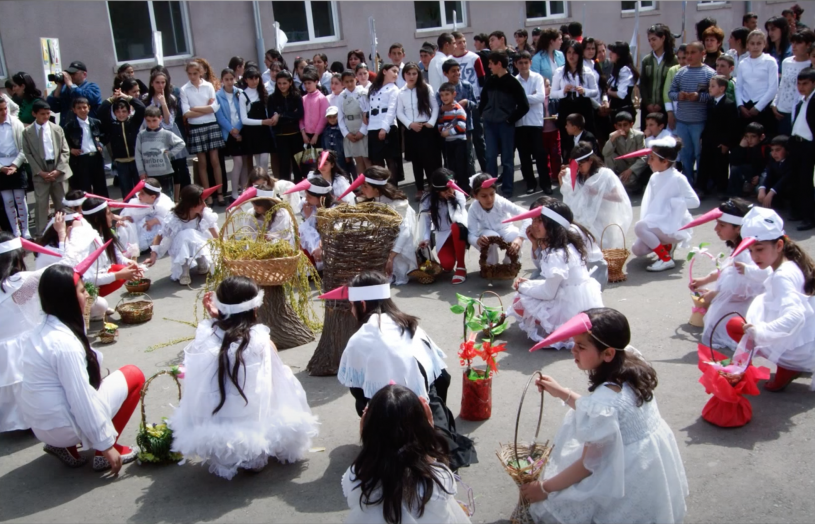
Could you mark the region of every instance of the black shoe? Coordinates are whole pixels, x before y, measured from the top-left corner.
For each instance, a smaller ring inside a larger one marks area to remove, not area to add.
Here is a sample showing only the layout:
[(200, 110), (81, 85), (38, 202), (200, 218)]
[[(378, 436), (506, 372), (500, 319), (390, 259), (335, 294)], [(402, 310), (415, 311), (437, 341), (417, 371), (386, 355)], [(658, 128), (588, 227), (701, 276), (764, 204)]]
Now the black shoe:
[(531, 188), (527, 190), (526, 191), (526, 195), (531, 195), (535, 193), (536, 191), (536, 189)]
[(815, 223), (811, 220), (807, 220), (800, 225), (795, 228), (799, 231), (805, 231), (815, 229)]
[(551, 186), (547, 186), (543, 187), (543, 192), (547, 195), (551, 195), (553, 194), (553, 190)]

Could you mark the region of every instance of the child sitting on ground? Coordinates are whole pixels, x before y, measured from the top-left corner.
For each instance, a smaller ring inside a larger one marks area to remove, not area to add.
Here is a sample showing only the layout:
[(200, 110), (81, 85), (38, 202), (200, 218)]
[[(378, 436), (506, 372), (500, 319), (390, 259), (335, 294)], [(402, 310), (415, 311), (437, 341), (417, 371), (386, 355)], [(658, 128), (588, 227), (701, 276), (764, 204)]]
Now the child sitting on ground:
[(593, 151), (599, 153), (600, 149), (596, 138), (591, 132), (585, 129), (585, 119), (582, 114), (575, 113), (567, 116), (565, 126), (568, 136), (561, 140), (561, 144), (562, 159), (567, 162), (570, 157), (571, 150), (580, 142), (588, 142), (592, 147)]
[(333, 189), (333, 196), (335, 200), (350, 204), (355, 204), (355, 195), (350, 193), (341, 199), (340, 198), (347, 190), (350, 185), (350, 178), (348, 174), (340, 164), (340, 159), (335, 150), (325, 150), (322, 155), (318, 164), (318, 170), (309, 174), (309, 178), (316, 177), (322, 178), (328, 182)]
[[(173, 200), (161, 191), (162, 187), (156, 178), (147, 178), (136, 185), (137, 193), (136, 197), (130, 199), (129, 203), (146, 205), (151, 207), (145, 209), (141, 208), (125, 208), (120, 214), (120, 220), (117, 227), (117, 234), (124, 245), (137, 245), (139, 252), (148, 251), (156, 235), (162, 234), (162, 226), (168, 219), (174, 205)], [(172, 188), (172, 179), (168, 185)]]
[(638, 189), (642, 184), (640, 179), (647, 167), (646, 160), (637, 157), (617, 160), (616, 158), (645, 148), (645, 138), (643, 133), (633, 127), (634, 120), (630, 113), (621, 110), (614, 118), (615, 131), (611, 133), (602, 151), (606, 166), (617, 174), (627, 190)]
[[(523, 241), (522, 230), (511, 224), (505, 224), (504, 220), (525, 212), (524, 209), (496, 193), (494, 185), (497, 179), (485, 174), (479, 174), (471, 179), (472, 194), (474, 199), (468, 211), (467, 226), (469, 244), (480, 251), (490, 243), (489, 237), (499, 237), (510, 244), (507, 250), (507, 255), (516, 253), (520, 257)], [(490, 246), (486, 262), (490, 264), (498, 264), (498, 246), (494, 244)], [(503, 263), (509, 262), (506, 256)], [(524, 229), (529, 224), (522, 224)]]
[(728, 187), (728, 196), (752, 196), (759, 182), (759, 178), (766, 165), (766, 161), (763, 149), (764, 135), (764, 127), (759, 122), (751, 122), (746, 126), (744, 134), (739, 144), (730, 150), (730, 173)]
[(331, 185), (323, 177), (307, 179), (310, 183), (308, 189), (305, 190), (305, 202), (301, 209), (304, 220), (299, 227), (301, 251), (302, 249), (319, 272), (323, 269), (323, 261), (321, 237), (317, 227), (317, 210), (321, 208), (330, 208), (335, 206), (337, 202), (334, 197)]
[(770, 141), (770, 159), (761, 177), (758, 192), (758, 201), (763, 207), (772, 208), (778, 206), (778, 202), (773, 204), (775, 197), (779, 195), (783, 199), (792, 199), (795, 185), (795, 170), (792, 162), (788, 160), (789, 137), (779, 134)]
[(467, 221), (466, 197), (453, 180), (453, 174), (449, 169), (439, 168), (430, 177), (431, 190), (424, 195), (420, 205), (421, 225), (423, 225), (419, 247), (431, 249), (435, 246), (443, 271), (456, 271), (451, 282), (456, 285), (466, 281), (465, 257), (467, 246), (467, 229), (465, 225)]

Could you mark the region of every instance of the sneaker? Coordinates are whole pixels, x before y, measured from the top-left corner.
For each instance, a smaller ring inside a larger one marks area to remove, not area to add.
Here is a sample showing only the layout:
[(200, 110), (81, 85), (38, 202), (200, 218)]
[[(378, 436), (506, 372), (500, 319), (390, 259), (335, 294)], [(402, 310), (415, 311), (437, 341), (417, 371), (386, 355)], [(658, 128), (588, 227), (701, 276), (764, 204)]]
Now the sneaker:
[[(136, 460), (138, 453), (138, 451), (123, 445), (120, 455), (123, 465), (127, 464)], [(92, 467), (94, 471), (104, 471), (111, 468), (109, 461), (103, 456), (95, 454)]]
[(190, 271), (188, 263), (182, 266), (182, 273), (179, 279), (179, 284), (185, 286), (191, 284)]
[(653, 264), (647, 267), (646, 270), (653, 272), (658, 272), (667, 270), (675, 268), (675, 263), (672, 259), (668, 261), (658, 260)]
[(204, 275), (208, 273), (209, 271), (209, 265), (206, 259), (202, 258), (198, 260), (197, 267), (197, 273), (200, 275)]
[(65, 464), (72, 468), (82, 467), (88, 460), (81, 456), (77, 457), (75, 456), (66, 448), (60, 448), (46, 444), (43, 448), (44, 452), (51, 454), (61, 460)]

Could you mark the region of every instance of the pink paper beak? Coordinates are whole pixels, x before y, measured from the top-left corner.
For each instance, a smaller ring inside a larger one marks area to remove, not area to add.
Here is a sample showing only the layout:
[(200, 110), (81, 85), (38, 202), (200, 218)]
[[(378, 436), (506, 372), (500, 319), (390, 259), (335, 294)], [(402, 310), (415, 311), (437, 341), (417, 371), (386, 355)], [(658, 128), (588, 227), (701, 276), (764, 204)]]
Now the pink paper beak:
[(205, 200), (211, 197), (216, 191), (222, 187), (222, 183), (218, 185), (214, 186), (204, 190), (202, 194), (202, 199)]
[(348, 300), (348, 286), (342, 286), (323, 294), (318, 297), (319, 299), (326, 300)]
[(542, 214), (542, 206), (528, 211), (519, 215), (503, 220), (502, 223), (507, 223), (517, 221), (524, 220), (528, 218), (536, 218)]
[(690, 228), (710, 222), (719, 218), (723, 215), (723, 212), (717, 208), (712, 209), (712, 210), (693, 220), (684, 226), (679, 229), (684, 230)]
[(389, 385), (396, 385), (396, 382), (395, 381), (391, 379), (388, 384)]
[(651, 148), (647, 148), (636, 151), (620, 156), (616, 157), (615, 160), (626, 159), (638, 157), (646, 156), (651, 153)]
[(284, 192), (284, 195), (289, 195), (287, 194), (303, 191), (307, 191), (311, 187), (311, 183), (308, 178), (306, 178), (300, 182), (295, 185), (291, 188)]
[(586, 313), (580, 313), (574, 316), (542, 341), (531, 348), (530, 353), (542, 348), (549, 347), (553, 344), (573, 337), (580, 334), (590, 331), (592, 326), (590, 319)]
[(40, 245), (20, 237), (21, 244), (23, 249), (30, 252), (34, 252), (48, 255), (61, 258), (63, 256), (59, 253), (51, 250)]
[(86, 192), (84, 196), (87, 198), (96, 198), (104, 200), (109, 202), (113, 200), (107, 197), (105, 197)]
[(481, 187), (484, 188), (488, 188), (493, 186), (498, 180), (499, 179), (494, 177), (486, 180), (482, 183)]
[(137, 208), (141, 209), (150, 208), (151, 206), (143, 204), (132, 204), (125, 202), (110, 201), (107, 206), (110, 208)]
[(329, 153), (329, 151), (325, 151), (321, 154), (320, 159), (318, 165), (318, 169), (322, 169), (325, 163)]
[(754, 237), (745, 237), (741, 242), (737, 248), (736, 248), (730, 256), (734, 258), (741, 253), (747, 249), (758, 240)]
[(231, 204), (227, 208), (227, 210), (240, 206), (247, 201), (257, 196), (257, 190), (254, 186), (249, 188), (245, 189), (243, 193)]
[(460, 192), (465, 195), (466, 198), (468, 195), (465, 191), (456, 184), (454, 180), (449, 180), (447, 184), (447, 187)]
[(103, 245), (94, 251), (74, 268), (74, 283), (76, 285), (82, 276), (96, 261), (106, 249), (113, 240), (109, 240)]
[(347, 195), (357, 190), (365, 181), (364, 175), (359, 175), (349, 187), (337, 200), (341, 200)]
[(123, 202), (127, 202), (142, 189), (143, 189), (145, 185), (145, 181), (144, 180), (140, 180), (128, 194), (128, 195), (123, 198)]
[(577, 183), (576, 182), (579, 171), (577, 160), (571, 159), (569, 165), (571, 180), (571, 185), (573, 191)]

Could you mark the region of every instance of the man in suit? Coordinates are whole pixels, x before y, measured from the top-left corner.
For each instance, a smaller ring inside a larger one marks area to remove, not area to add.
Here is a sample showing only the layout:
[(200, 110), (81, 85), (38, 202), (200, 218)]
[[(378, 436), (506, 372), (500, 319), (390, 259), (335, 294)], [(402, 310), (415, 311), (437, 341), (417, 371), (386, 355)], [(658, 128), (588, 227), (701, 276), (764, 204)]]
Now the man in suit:
[(726, 97), (729, 80), (720, 74), (711, 78), (709, 84), (709, 94), (711, 98), (708, 102), (707, 119), (701, 138), (702, 143), (700, 161), (700, 167), (696, 183), (696, 188), (701, 198), (709, 191), (717, 190), (719, 195), (725, 195), (728, 188), (729, 160), (729, 152), (738, 142), (738, 111), (734, 102)]
[(815, 104), (812, 100), (815, 89), (815, 68), (805, 68), (798, 75), (797, 82), (798, 90), (803, 98), (796, 105), (791, 115), (792, 127), (792, 134), (790, 138), (790, 158), (795, 167), (797, 191), (794, 198), (793, 217), (804, 221), (797, 227), (799, 231), (815, 229), (815, 188), (813, 184), (813, 171), (815, 171), (815, 153), (813, 146), (813, 141), (815, 129)]
[(36, 213), (36, 225), (38, 234), (41, 234), (48, 220), (49, 208), (49, 196), (53, 201), (55, 210), (60, 210), (63, 206), (62, 202), (65, 194), (64, 183), (72, 174), (69, 164), (69, 147), (62, 128), (49, 121), (51, 114), (50, 106), (45, 101), (38, 99), (33, 102), (32, 113), (35, 118), (35, 123), (26, 128), (23, 134), (23, 151), (32, 170), (37, 212)]

